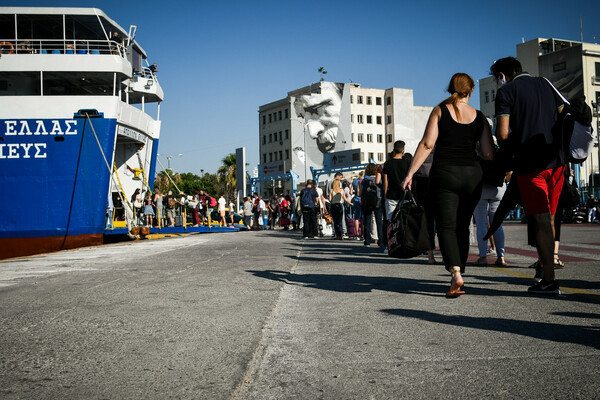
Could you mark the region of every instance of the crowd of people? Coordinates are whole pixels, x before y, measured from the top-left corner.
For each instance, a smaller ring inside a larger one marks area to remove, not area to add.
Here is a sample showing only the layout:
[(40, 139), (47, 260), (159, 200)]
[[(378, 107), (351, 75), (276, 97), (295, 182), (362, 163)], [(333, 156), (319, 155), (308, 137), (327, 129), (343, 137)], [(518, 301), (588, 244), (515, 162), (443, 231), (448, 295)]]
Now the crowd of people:
[[(164, 194), (158, 189), (153, 193), (149, 191), (142, 192), (138, 187), (130, 197), (130, 202), (134, 215), (134, 225), (159, 228), (190, 225), (196, 227), (209, 224), (209, 218), (223, 226), (232, 227), (241, 221), (235, 221), (236, 211), (233, 199), (227, 200), (222, 193), (218, 199), (211, 196), (204, 190), (195, 190), (193, 195), (187, 195), (181, 191), (176, 196), (171, 190)], [(107, 227), (112, 227), (113, 209), (113, 202), (109, 198)], [(213, 218), (211, 214), (215, 209), (218, 213), (217, 218)]]
[[(529, 267), (536, 269), (533, 285), (527, 289), (531, 294), (560, 295), (560, 289), (554, 270), (565, 266), (558, 256), (563, 208), (578, 206), (572, 194), (575, 184), (560, 140), (555, 136), (554, 129), (564, 108), (568, 104), (546, 79), (529, 76), (514, 57), (497, 60), (490, 69), (499, 87), (495, 101), (496, 113), (495, 139), (489, 122), (482, 113), (469, 105), (475, 82), (467, 74), (457, 73), (451, 79), (448, 89), (450, 96), (433, 109), (422, 138), (413, 157), (404, 153), (404, 142), (397, 141), (389, 158), (383, 166), (369, 163), (363, 175), (350, 183), (338, 174), (325, 197), (310, 179), (296, 200), (303, 222), (303, 237), (307, 239), (319, 236), (319, 215), (329, 211), (333, 221), (334, 237), (341, 240), (349, 236), (362, 237), (365, 247), (375, 243), (386, 253), (386, 225), (408, 189), (426, 210), (429, 236), (428, 263), (436, 263), (433, 251), (435, 247), (434, 235), (437, 235), (443, 264), (450, 275), (450, 287), (446, 297), (457, 297), (465, 293), (463, 276), (469, 252), (472, 219), (476, 222), (479, 257), (475, 264), (487, 265), (490, 254), (496, 255), (495, 265), (508, 266), (504, 249), (505, 240), (502, 223), (509, 211), (519, 204), (524, 208), (528, 226), (528, 244), (536, 248), (539, 259)], [(598, 204), (592, 194), (587, 201), (588, 221), (593, 223)], [(492, 248), (488, 248), (488, 240), (493, 240)], [(323, 208), (321, 202), (330, 202)]]

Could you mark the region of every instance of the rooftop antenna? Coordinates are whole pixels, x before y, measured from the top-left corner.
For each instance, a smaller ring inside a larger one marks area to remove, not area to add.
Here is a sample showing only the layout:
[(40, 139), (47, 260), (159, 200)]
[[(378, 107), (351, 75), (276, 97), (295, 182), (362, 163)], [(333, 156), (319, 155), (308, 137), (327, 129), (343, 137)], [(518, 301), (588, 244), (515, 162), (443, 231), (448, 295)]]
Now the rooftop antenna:
[(580, 13), (580, 27), (581, 41), (583, 44), (583, 29), (582, 20), (582, 16)]

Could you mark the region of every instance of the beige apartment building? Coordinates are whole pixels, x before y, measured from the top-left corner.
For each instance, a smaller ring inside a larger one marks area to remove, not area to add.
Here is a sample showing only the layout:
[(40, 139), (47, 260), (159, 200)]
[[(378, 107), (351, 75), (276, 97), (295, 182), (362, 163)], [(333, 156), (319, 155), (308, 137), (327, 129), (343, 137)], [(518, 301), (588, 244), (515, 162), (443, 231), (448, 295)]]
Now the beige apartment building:
[[(587, 102), (593, 110), (593, 126), (596, 132), (600, 129), (598, 112), (600, 100), (600, 45), (566, 40), (537, 38), (532, 40), (518, 44), (516, 48), (516, 57), (521, 63), (524, 71), (528, 72), (533, 76), (543, 76), (549, 79), (561, 92), (568, 99), (580, 96), (585, 96)], [(494, 120), (495, 96), (497, 89), (497, 84), (491, 76), (479, 80), (480, 96), (480, 108), (484, 115)], [(598, 156), (598, 144), (596, 143), (595, 150), (585, 163), (577, 171), (582, 188), (592, 184), (590, 176), (599, 172)], [(596, 180), (594, 185), (599, 186), (600, 182)]]
[[(363, 164), (371, 159), (380, 164), (385, 162), (395, 140), (403, 140), (407, 143), (406, 151), (414, 153), (421, 138), (432, 107), (414, 106), (412, 89), (391, 88), (387, 89), (364, 88), (358, 83), (336, 83), (324, 81), (312, 84), (303, 88), (288, 92), (286, 97), (259, 107), (259, 173), (264, 176), (285, 173), (291, 169), (299, 175), (300, 185), (304, 185), (307, 178), (311, 178), (310, 166), (317, 169), (323, 168), (323, 154), (360, 148), (360, 159)], [(275, 193), (291, 194), (291, 183), (286, 181), (263, 182), (260, 190), (263, 195), (269, 196)]]

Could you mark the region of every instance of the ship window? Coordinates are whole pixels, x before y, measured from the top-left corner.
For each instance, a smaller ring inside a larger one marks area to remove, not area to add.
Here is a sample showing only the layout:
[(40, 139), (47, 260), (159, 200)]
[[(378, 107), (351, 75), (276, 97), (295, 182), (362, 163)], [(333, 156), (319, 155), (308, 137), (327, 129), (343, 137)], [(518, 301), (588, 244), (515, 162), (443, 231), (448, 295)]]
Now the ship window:
[(16, 95), (20, 96), (35, 95), (40, 96), (40, 72), (0, 72), (0, 96), (12, 96)]
[(22, 15), (17, 15), (17, 27), (19, 39), (46, 39), (63, 40), (63, 15), (40, 15), (24, 14)]
[(101, 72), (44, 72), (43, 77), (43, 81), (44, 95), (89, 95), (93, 96), (102, 95), (113, 96), (113, 73)]
[(0, 14), (0, 41), (9, 41), (15, 39), (15, 18), (14, 14)]
[(66, 39), (77, 39), (100, 40), (105, 40), (105, 36), (99, 21), (97, 17), (93, 15), (65, 15), (65, 29)]

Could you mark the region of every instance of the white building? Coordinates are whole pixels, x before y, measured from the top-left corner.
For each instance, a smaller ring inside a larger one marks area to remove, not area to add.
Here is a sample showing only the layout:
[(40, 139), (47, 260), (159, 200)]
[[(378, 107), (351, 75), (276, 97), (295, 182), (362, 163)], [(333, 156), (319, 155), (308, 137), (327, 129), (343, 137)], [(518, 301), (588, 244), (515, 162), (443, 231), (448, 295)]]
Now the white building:
[[(536, 38), (516, 46), (517, 58), (520, 62), (524, 71), (528, 72), (533, 76), (543, 76), (547, 78), (569, 99), (584, 95), (587, 102), (593, 110), (593, 126), (596, 131), (600, 130), (598, 111), (598, 105), (600, 101), (600, 45), (580, 42), (555, 39)], [(497, 84), (492, 76), (479, 80), (480, 90), (480, 107), (485, 116), (494, 119), (495, 106), (494, 102), (497, 89)], [(595, 150), (585, 163), (581, 164), (581, 184), (586, 185), (590, 184), (590, 175), (598, 173), (598, 148), (596, 143)], [(596, 186), (600, 185), (600, 182), (596, 181)]]
[[(311, 177), (310, 167), (323, 168), (323, 154), (353, 149), (360, 149), (362, 164), (371, 159), (378, 163), (383, 163), (392, 149), (394, 140), (406, 141), (406, 151), (414, 153), (423, 133), (432, 107), (415, 106), (413, 102), (413, 90), (400, 88), (382, 89), (364, 88), (354, 83), (319, 82), (287, 93), (287, 97), (259, 107), (259, 168), (264, 175), (282, 174), (291, 169), (299, 175), (301, 184)], [(290, 182), (263, 182), (261, 192), (268, 197), (274, 193), (291, 193)]]

